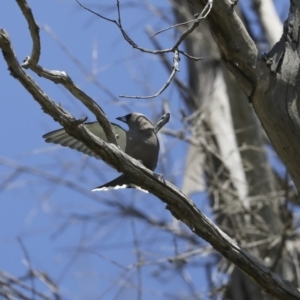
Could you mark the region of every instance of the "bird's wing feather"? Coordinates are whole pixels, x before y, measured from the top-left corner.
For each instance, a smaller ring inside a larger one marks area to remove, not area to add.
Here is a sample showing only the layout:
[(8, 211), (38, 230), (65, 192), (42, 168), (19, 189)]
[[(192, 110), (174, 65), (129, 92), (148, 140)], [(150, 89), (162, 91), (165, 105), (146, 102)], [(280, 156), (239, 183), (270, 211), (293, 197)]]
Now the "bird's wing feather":
[(155, 133), (159, 133), (158, 132), (165, 124), (169, 122), (170, 118), (170, 113), (165, 113), (167, 114), (164, 114), (158, 122), (154, 125), (154, 129)]
[[(63, 146), (71, 148), (97, 158), (100, 158), (91, 150), (80, 141), (72, 137), (63, 129), (59, 129), (48, 133), (43, 136), (46, 142), (51, 143), (59, 144)], [(123, 128), (116, 124), (112, 123), (111, 124), (114, 132), (117, 138), (118, 143), (121, 149), (125, 152), (126, 144), (126, 132)], [(92, 122), (90, 123), (85, 123), (86, 128), (90, 131), (95, 135), (107, 143), (107, 139), (103, 129), (98, 122)]]

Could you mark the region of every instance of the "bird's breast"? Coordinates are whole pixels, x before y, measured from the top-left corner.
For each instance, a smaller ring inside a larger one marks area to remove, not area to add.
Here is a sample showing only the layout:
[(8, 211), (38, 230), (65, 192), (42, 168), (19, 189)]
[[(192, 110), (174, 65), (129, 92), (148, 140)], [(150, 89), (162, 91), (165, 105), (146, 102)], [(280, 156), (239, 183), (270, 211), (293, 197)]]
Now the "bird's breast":
[(156, 167), (158, 159), (159, 147), (159, 142), (157, 137), (155, 133), (146, 136), (145, 134), (132, 136), (133, 135), (127, 135), (127, 144), (125, 149), (125, 153), (136, 159), (142, 161), (143, 165), (152, 170), (154, 170)]

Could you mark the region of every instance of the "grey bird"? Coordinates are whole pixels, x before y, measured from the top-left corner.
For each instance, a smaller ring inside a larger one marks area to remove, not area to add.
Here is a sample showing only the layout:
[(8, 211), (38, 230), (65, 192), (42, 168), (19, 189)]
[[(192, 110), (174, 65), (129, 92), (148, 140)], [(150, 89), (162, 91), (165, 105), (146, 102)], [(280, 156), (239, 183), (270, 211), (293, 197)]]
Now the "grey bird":
[[(156, 134), (169, 120), (170, 114), (168, 113), (162, 116), (160, 120), (154, 125), (151, 122), (145, 115), (138, 113), (130, 113), (125, 116), (116, 118), (118, 120), (127, 124), (129, 129), (128, 131), (125, 130), (117, 124), (111, 123), (114, 132), (117, 138), (119, 146), (125, 153), (142, 162), (144, 166), (153, 171), (155, 170), (157, 164), (159, 151), (159, 141)], [(48, 133), (43, 136), (46, 142), (59, 144), (76, 150), (97, 158), (99, 158), (95, 153), (83, 144), (83, 143), (72, 137), (63, 129), (59, 129)], [(110, 189), (127, 188), (133, 188), (142, 189), (130, 182), (130, 178), (124, 174), (115, 179), (92, 190), (93, 191), (105, 191)], [(85, 123), (86, 128), (104, 141), (107, 141), (104, 131), (98, 122), (93, 122), (89, 123)]]

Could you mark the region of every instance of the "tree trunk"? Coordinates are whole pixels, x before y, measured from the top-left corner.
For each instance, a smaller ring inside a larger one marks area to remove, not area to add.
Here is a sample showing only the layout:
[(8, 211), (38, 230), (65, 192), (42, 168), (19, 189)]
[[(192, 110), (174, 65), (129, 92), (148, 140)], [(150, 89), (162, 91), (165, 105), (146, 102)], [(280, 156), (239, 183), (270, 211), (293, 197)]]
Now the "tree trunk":
[[(199, 191), (203, 190), (201, 174), (206, 174), (206, 180), (212, 207), (217, 216), (216, 220), (222, 229), (244, 246), (253, 254), (270, 265), (276, 261), (274, 268), (283, 278), (287, 278), (286, 273), (293, 274), (293, 269), (283, 259), (278, 263), (278, 255), (282, 259), (280, 243), (271, 246), (271, 242), (267, 241), (253, 247), (253, 243), (265, 240), (268, 235), (273, 236), (272, 242), (277, 237), (280, 241), (284, 225), (280, 217), (279, 210), (282, 199), (279, 195), (280, 188), (276, 184), (272, 169), (268, 160), (266, 149), (266, 138), (259, 121), (248, 101), (247, 96), (238, 85), (232, 74), (223, 67), (217, 46), (214, 42), (207, 26), (201, 24), (199, 30), (185, 40), (186, 50), (190, 55), (197, 57), (204, 56), (205, 60), (197, 63), (189, 59), (188, 66), (190, 98), (186, 98), (185, 102), (190, 112), (198, 116), (194, 123), (195, 139), (204, 139), (207, 145), (198, 151), (199, 159), (194, 161), (203, 161), (203, 151), (206, 158), (202, 168), (197, 168), (199, 180), (190, 182), (190, 186), (185, 182), (186, 191), (197, 191), (193, 184), (199, 184)], [(271, 299), (240, 270), (235, 268), (230, 277), (225, 296), (230, 299)], [(175, 1), (174, 10), (178, 23), (193, 19), (194, 10), (188, 5), (183, 5), (181, 1)], [(186, 167), (185, 177), (194, 172), (195, 167), (191, 164)], [(266, 121), (271, 122), (266, 115)], [(208, 152), (207, 148), (215, 150)], [(265, 89), (260, 93), (266, 93)], [(191, 160), (188, 156), (187, 160)]]

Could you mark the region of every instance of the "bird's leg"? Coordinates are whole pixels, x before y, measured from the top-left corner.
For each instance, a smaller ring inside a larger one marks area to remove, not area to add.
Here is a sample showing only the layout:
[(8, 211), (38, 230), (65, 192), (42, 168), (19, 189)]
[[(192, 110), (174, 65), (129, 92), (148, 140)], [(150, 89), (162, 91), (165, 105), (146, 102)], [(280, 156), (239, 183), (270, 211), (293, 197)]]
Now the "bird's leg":
[[(153, 172), (153, 176), (157, 178), (159, 180), (163, 181), (165, 184), (165, 181), (163, 175), (164, 174), (154, 173)], [(137, 160), (142, 164), (143, 166), (143, 162), (141, 160)]]

